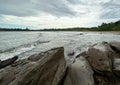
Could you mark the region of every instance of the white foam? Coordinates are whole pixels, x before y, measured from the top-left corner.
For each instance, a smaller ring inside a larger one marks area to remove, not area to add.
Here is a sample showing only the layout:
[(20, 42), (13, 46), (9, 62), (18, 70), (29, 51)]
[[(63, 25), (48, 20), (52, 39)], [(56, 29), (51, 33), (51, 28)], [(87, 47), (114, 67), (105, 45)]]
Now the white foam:
[(5, 52), (0, 54), (0, 60), (5, 60), (9, 58), (11, 58), (15, 56), (23, 53), (31, 50), (36, 47), (33, 45), (29, 46), (31, 47), (21, 47), (13, 50), (9, 52)]

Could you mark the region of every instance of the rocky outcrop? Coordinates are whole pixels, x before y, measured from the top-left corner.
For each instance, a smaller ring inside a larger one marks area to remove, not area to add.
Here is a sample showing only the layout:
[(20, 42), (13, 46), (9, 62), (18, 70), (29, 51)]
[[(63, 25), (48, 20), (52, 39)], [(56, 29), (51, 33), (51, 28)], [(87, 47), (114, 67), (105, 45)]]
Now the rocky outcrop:
[(38, 61), (38, 62), (34, 69), (33, 69), (28, 73), (27, 73), (23, 79), (17, 84), (20, 85), (58, 85), (64, 74), (65, 70), (65, 66), (64, 53), (63, 48), (58, 49), (56, 52), (55, 52), (46, 56), (41, 60), (43, 61)]
[(108, 44), (109, 43), (104, 42), (102, 43), (100, 43), (93, 46), (88, 49), (88, 51), (86, 51), (86, 56), (87, 54), (86, 59), (87, 59), (89, 63), (96, 72), (99, 71), (97, 72), (101, 71), (99, 72), (103, 71), (106, 71), (111, 72), (113, 67), (112, 65), (113, 61), (112, 63), (113, 56), (111, 55), (113, 55), (113, 51)]
[(66, 75), (64, 82), (64, 85), (94, 85), (93, 72), (91, 68), (86, 60), (83, 56), (79, 56), (79, 58), (75, 59), (75, 62), (68, 67)]
[(15, 57), (2, 61), (0, 61), (0, 69), (12, 64), (13, 63), (18, 59), (18, 56), (15, 56)]
[[(95, 85), (119, 85), (120, 83), (120, 77), (118, 76), (120, 76), (119, 72), (120, 74), (120, 70), (119, 65), (120, 65), (119, 60), (120, 60), (119, 58), (118, 51), (116, 54), (116, 50), (111, 47), (111, 45), (109, 43), (105, 42), (101, 43), (99, 43), (94, 45), (87, 50), (89, 51), (86, 51), (86, 55), (85, 56), (88, 61), (94, 72)], [(117, 46), (116, 47), (117, 49)]]
[(120, 42), (111, 42), (109, 43), (111, 47), (116, 53), (120, 54)]
[[(77, 56), (73, 62), (72, 60), (70, 65), (66, 65), (66, 61), (64, 57), (64, 50), (62, 47), (49, 50), (49, 51), (37, 54), (34, 54), (27, 58), (28, 59), (20, 60), (13, 62), (18, 58), (16, 57), (3, 61), (5, 62), (1, 61), (0, 62), (1, 67), (3, 65), (0, 70), (0, 85), (120, 85), (120, 43), (118, 42), (111, 42), (109, 43), (105, 42), (101, 42), (103, 43), (98, 43), (88, 48), (89, 49), (81, 53)], [(75, 54), (71, 52), (68, 56), (70, 57)]]
[(27, 59), (21, 60), (20, 60), (17, 62), (13, 64), (12, 65), (0, 70), (0, 85), (58, 85), (62, 79), (64, 75), (65, 71), (66, 62), (64, 58), (64, 49), (62, 48), (55, 48), (57, 49), (53, 49), (49, 51), (45, 52), (43, 56), (36, 55), (40, 57), (41, 58), (37, 61), (32, 61)]

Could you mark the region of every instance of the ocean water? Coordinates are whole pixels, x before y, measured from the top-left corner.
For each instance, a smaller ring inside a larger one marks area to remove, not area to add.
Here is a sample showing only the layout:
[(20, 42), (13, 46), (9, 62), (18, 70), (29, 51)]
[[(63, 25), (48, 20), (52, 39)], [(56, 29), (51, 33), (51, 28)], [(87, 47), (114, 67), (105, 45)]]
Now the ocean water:
[[(85, 50), (90, 46), (96, 43), (104, 41), (108, 42), (115, 41), (120, 41), (120, 33), (111, 33), (107, 32), (103, 33), (99, 32), (0, 32), (0, 60), (4, 60), (12, 57), (16, 55), (20, 56), (19, 57), (19, 59), (23, 59), (28, 57), (33, 54), (37, 53), (44, 52), (53, 48), (60, 47), (64, 47), (64, 51), (65, 57), (67, 60), (72, 61), (76, 55), (77, 55)], [(71, 52), (75, 52), (75, 55), (73, 56), (68, 56), (69, 52), (70, 54)]]

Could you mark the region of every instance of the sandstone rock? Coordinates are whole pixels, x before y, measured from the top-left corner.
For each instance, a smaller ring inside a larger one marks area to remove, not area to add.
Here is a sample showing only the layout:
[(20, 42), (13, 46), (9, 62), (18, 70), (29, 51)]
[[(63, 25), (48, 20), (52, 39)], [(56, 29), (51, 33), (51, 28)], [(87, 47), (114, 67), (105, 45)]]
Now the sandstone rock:
[(115, 75), (120, 77), (120, 42), (114, 42), (116, 41), (112, 42), (109, 43), (111, 47), (114, 51), (116, 55), (116, 56), (113, 61), (113, 71)]
[(105, 42), (102, 43), (96, 44), (89, 48), (87, 52), (86, 53), (87, 57), (85, 56), (87, 60), (88, 60), (90, 65), (91, 65), (94, 72), (94, 76), (95, 82), (96, 85), (120, 85), (120, 63), (119, 63), (120, 61), (118, 53), (118, 51), (116, 52), (117, 45), (115, 49), (115, 47), (111, 47), (111, 45), (109, 43)]
[(113, 65), (113, 71), (114, 75), (120, 78), (120, 58), (115, 58), (113, 63), (114, 67)]
[(34, 62), (30, 60), (26, 59), (17, 61), (13, 66), (9, 66), (4, 68), (0, 70), (0, 85), (59, 85), (59, 84), (63, 77), (66, 69), (66, 62), (64, 58), (64, 49), (62, 48), (58, 48), (50, 50), (46, 52), (45, 53), (42, 57), (41, 57), (41, 54), (40, 56), (41, 58), (38, 61), (34, 61)]
[(113, 67), (113, 59), (112, 61), (113, 57), (113, 51), (109, 45), (108, 43), (102, 42), (104, 43), (100, 43), (93, 46), (89, 48), (87, 52), (86, 53), (88, 57), (85, 59), (87, 59), (89, 63), (95, 71), (101, 71), (99, 72), (103, 71), (105, 71), (109, 72), (107, 71), (111, 72)]
[(120, 54), (120, 42), (111, 42), (109, 43), (111, 47), (114, 51), (115, 51)]
[(0, 69), (12, 64), (13, 63), (18, 59), (18, 56), (15, 56), (15, 57), (2, 61), (0, 61)]
[(119, 71), (120, 73), (120, 58), (115, 58), (114, 61), (114, 69), (112, 70)]
[(68, 67), (68, 71), (67, 71), (65, 80), (64, 81), (64, 85), (94, 85), (93, 72), (90, 66), (89, 65), (89, 64), (84, 57), (81, 56), (75, 60), (75, 62)]
[(36, 65), (34, 69), (33, 69), (27, 74), (25, 76), (18, 84), (19, 85), (58, 85), (60, 82), (64, 74), (65, 70), (65, 65), (64, 52), (63, 48), (60, 48), (58, 49), (50, 55), (49, 55), (45, 57), (40, 61), (37, 63), (39, 65)]
[(34, 54), (29, 57), (28, 56), (28, 60), (35, 61), (37, 61), (42, 58), (43, 54), (41, 53), (39, 54)]
[[(0, 78), (1, 76), (0, 81), (0, 85), (7, 85), (12, 81), (16, 78), (15, 77), (14, 72), (10, 71), (9, 73), (9, 69), (8, 71), (0, 71)], [(2, 72), (2, 73), (1, 74), (1, 72)]]
[(29, 70), (33, 69), (33, 68), (35, 64), (32, 63), (27, 61), (28, 60), (20, 60), (18, 61), (13, 64), (6, 67), (2, 69), (0, 69), (0, 77), (1, 77), (0, 81), (0, 85), (17, 85), (17, 83), (20, 79), (21, 81), (21, 77), (22, 79), (26, 73), (30, 71)]

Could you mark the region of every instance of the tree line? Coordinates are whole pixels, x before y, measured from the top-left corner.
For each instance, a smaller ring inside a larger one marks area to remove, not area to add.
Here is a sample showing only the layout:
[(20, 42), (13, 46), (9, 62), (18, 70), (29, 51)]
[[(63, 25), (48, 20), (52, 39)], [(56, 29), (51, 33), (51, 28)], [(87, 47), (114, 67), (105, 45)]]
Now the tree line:
[(0, 28), (0, 31), (30, 31), (30, 29), (26, 28), (27, 29), (17, 28)]
[(95, 27), (87, 28), (82, 27), (84, 28), (79, 27), (69, 28), (65, 28), (59, 29), (61, 28), (56, 29), (52, 28), (54, 29), (44, 29), (41, 31), (120, 31), (120, 19), (119, 21), (108, 23), (103, 23), (99, 26)]
[(13, 29), (7, 28), (0, 28), (0, 31), (120, 31), (120, 19), (119, 21), (108, 23), (103, 23), (99, 26), (95, 27), (87, 28), (82, 27), (84, 28), (79, 27), (69, 28), (61, 28), (63, 29), (59, 28), (56, 28), (46, 29), (32, 30), (28, 28), (24, 29), (18, 28), (11, 28)]

